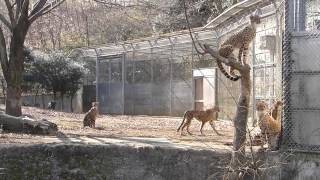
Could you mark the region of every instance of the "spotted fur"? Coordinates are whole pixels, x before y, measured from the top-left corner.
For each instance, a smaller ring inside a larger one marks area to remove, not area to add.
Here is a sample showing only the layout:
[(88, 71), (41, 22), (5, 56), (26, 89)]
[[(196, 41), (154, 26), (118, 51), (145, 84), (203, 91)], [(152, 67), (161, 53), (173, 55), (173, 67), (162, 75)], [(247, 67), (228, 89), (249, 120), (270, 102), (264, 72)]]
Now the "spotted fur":
[(92, 128), (95, 128), (95, 124), (96, 118), (98, 114), (98, 104), (97, 102), (93, 102), (92, 105), (91, 109), (86, 113), (84, 118), (83, 121), (83, 125), (84, 127), (88, 126)]
[(278, 140), (281, 130), (281, 124), (278, 120), (273, 118), (270, 114), (270, 111), (266, 102), (262, 101), (261, 101), (256, 104), (257, 115), (258, 117), (258, 124), (261, 130), (261, 134), (264, 140), (265, 139), (268, 144), (269, 148), (273, 149), (278, 146), (277, 145)]
[(202, 122), (202, 124), (200, 130), (200, 131), (203, 136), (202, 128), (203, 130), (204, 125), (208, 122), (216, 133), (216, 134), (221, 135), (215, 128), (214, 123), (214, 121), (218, 119), (218, 115), (219, 109), (218, 107), (213, 107), (215, 108), (211, 108), (204, 111), (194, 110), (190, 110), (185, 112), (183, 118), (183, 120), (177, 130), (178, 133), (181, 129), (181, 135), (182, 135), (184, 128), (187, 127), (187, 131), (189, 135), (192, 135), (190, 131), (189, 132), (189, 127), (193, 118), (197, 119), (197, 120)]
[[(254, 15), (250, 16), (250, 25), (247, 26), (237, 33), (231, 36), (225, 41), (221, 44), (218, 51), (220, 56), (227, 58), (233, 55), (234, 50), (239, 49), (238, 56), (238, 61), (244, 63), (242, 64), (246, 64), (249, 47), (250, 43), (252, 42), (256, 35), (256, 25), (261, 23), (260, 22), (260, 16), (258, 15)], [(217, 65), (221, 72), (229, 79), (233, 81), (236, 81), (242, 78), (234, 73), (234, 69), (230, 66), (230, 74), (226, 71), (221, 62), (217, 61)]]
[(282, 105), (283, 105), (282, 101), (276, 101), (273, 105), (271, 109), (270, 108), (270, 113), (272, 117), (276, 120), (281, 119), (277, 116), (279, 116), (278, 113), (279, 115), (279, 111)]

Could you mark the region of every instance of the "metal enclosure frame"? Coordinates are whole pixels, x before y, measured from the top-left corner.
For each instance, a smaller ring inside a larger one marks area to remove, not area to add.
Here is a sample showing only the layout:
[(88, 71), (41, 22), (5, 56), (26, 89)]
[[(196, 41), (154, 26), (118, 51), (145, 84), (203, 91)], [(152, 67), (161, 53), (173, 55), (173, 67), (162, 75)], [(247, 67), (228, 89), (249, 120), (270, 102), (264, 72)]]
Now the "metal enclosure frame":
[[(192, 69), (216, 67), (210, 56), (199, 56), (195, 51), (193, 45), (189, 36), (188, 31), (182, 31), (155, 37), (141, 39), (98, 47), (77, 49), (78, 53), (88, 61), (99, 56), (98, 59), (111, 58), (120, 54), (124, 54), (124, 66), (121, 67), (127, 71), (121, 73), (123, 77), (120, 79), (125, 79), (122, 91), (125, 97), (124, 104), (132, 103), (126, 100), (126, 90), (130, 87), (139, 88), (140, 82), (136, 82), (140, 71), (151, 74), (145, 80), (151, 84), (144, 86), (152, 92), (166, 86), (159, 84), (159, 79), (164, 79), (162, 82), (168, 81), (168, 87), (162, 91), (167, 93), (167, 95), (159, 93), (147, 93), (142, 90), (136, 93), (140, 93), (138, 101), (142, 102), (143, 93), (147, 98), (143, 101), (148, 102), (147, 106), (142, 104), (136, 107), (142, 109), (148, 106), (153, 108), (145, 114), (152, 115), (167, 115), (180, 116), (183, 109), (193, 109), (193, 102), (187, 100), (188, 96), (194, 98), (193, 90), (194, 86), (191, 74)], [(197, 41), (210, 44), (213, 48), (217, 47), (224, 37), (229, 35), (243, 26), (247, 23), (247, 18), (257, 7), (261, 7), (263, 11), (265, 26), (270, 28), (261, 28), (258, 33), (267, 35), (274, 34), (277, 38), (277, 43), (279, 43), (280, 34), (278, 28), (277, 20), (273, 20), (277, 12), (282, 12), (281, 7), (275, 9), (270, 1), (250, 0), (245, 0), (230, 8), (203, 28), (198, 28), (193, 30)], [(228, 81), (219, 71), (218, 80), (218, 85), (219, 97), (217, 101), (222, 108), (226, 109), (227, 116), (221, 113), (221, 118), (227, 119), (233, 116), (235, 106), (235, 102), (238, 95), (239, 84)], [(277, 62), (269, 63), (266, 61), (270, 56), (267, 52), (260, 50), (260, 39), (256, 38), (258, 43), (253, 43), (252, 53), (251, 58), (253, 59), (252, 63), (253, 87), (264, 87), (263, 83), (256, 77), (257, 71), (262, 75), (262, 79), (266, 79), (266, 69), (276, 69), (282, 66)], [(271, 84), (273, 91), (272, 96), (266, 96), (266, 92), (262, 92), (263, 98), (269, 101), (277, 96), (274, 89), (281, 87), (281, 82)], [(168, 102), (167, 113), (157, 114), (153, 107), (165, 102)], [(139, 110), (132, 107), (128, 108), (121, 113), (130, 114), (141, 114)], [(254, 104), (259, 89), (253, 88), (252, 103)], [(177, 79), (177, 72), (184, 70), (183, 77)], [(251, 118), (255, 118), (254, 111), (254, 107), (252, 104), (251, 114)], [(128, 113), (130, 108), (137, 111), (137, 113)], [(275, 59), (280, 56), (281, 52), (277, 50)], [(159, 78), (159, 67), (164, 75)], [(179, 112), (175, 112), (174, 107), (180, 107)], [(273, 76), (279, 77), (274, 70), (272, 70)], [(277, 1), (279, 6), (282, 1)], [(96, 73), (100, 74), (98, 68)], [(145, 61), (145, 65), (140, 64)], [(131, 74), (129, 72), (139, 72)], [(97, 82), (101, 82), (98, 77)], [(99, 63), (96, 67), (100, 67)]]

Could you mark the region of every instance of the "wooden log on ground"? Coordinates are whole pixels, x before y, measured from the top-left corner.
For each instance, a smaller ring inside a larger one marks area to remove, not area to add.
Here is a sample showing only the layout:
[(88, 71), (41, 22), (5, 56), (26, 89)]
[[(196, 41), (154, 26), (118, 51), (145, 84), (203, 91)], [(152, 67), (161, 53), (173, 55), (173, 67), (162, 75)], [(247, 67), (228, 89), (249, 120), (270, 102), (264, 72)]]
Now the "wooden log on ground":
[(58, 130), (57, 125), (45, 119), (40, 120), (36, 120), (32, 118), (26, 116), (20, 117), (16, 117), (5, 114), (3, 111), (0, 111), (0, 126), (1, 128), (1, 125), (3, 130), (8, 132), (25, 133), (32, 134), (47, 135), (56, 133)]

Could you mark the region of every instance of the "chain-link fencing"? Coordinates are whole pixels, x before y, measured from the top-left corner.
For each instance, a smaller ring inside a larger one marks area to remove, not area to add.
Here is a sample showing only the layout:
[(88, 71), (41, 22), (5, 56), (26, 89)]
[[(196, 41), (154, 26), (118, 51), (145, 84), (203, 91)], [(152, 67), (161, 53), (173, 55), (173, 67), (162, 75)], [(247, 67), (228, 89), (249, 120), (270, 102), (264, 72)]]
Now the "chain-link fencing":
[(320, 151), (320, 123), (319, 119), (320, 115), (320, 99), (318, 95), (318, 92), (320, 88), (318, 81), (320, 77), (320, 64), (319, 60), (320, 54), (319, 50), (320, 46), (320, 41), (319, 37), (320, 33), (319, 29), (320, 11), (320, 0), (294, 0), (290, 1), (286, 1), (285, 12), (286, 19), (283, 46), (283, 83), (284, 87), (283, 92), (284, 105), (283, 120), (283, 136), (282, 140), (283, 148), (288, 149), (304, 151)]

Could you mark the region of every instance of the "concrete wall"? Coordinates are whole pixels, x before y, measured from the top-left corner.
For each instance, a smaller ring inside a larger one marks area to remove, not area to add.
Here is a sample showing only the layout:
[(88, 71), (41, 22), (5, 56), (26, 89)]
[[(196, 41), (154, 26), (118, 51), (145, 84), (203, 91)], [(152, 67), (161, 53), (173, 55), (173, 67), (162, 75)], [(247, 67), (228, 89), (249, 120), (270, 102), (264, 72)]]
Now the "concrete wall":
[[(37, 103), (40, 107), (41, 108), (47, 109), (47, 106), (50, 101), (53, 101), (53, 95), (38, 95), (36, 98), (35, 95), (25, 95), (23, 96), (22, 97), (22, 101), (23, 105), (30, 106), (36, 106)], [(80, 89), (76, 94), (72, 101), (73, 107), (73, 112), (82, 113), (82, 89)], [(71, 107), (70, 105), (71, 101), (70, 97), (66, 96), (65, 95), (63, 102), (64, 106), (62, 110), (61, 102), (62, 104), (61, 98), (58, 97), (56, 101), (57, 102), (56, 106), (56, 110), (58, 111), (71, 112)]]
[(279, 152), (274, 152), (266, 154), (267, 158), (266, 158), (270, 168), (266, 171), (265, 178), (268, 180), (318, 180), (320, 177), (320, 153), (301, 153)]
[[(223, 152), (204, 150), (195, 150), (172, 147), (146, 146), (141, 147), (121, 145), (115, 145), (89, 145), (73, 144), (65, 145), (61, 144), (33, 145), (2, 145), (0, 148), (0, 179), (48, 179), (52, 180), (65, 179), (89, 180), (100, 179), (119, 179), (141, 180), (145, 179), (150, 180), (194, 180), (221, 179), (225, 168), (229, 162), (231, 155), (227, 152)], [(306, 153), (274, 152), (260, 153), (256, 156), (265, 162), (261, 168), (263, 174), (258, 178), (264, 180), (317, 180), (320, 176), (320, 154)]]
[[(188, 109), (192, 109), (192, 105), (193, 101), (192, 96), (192, 83), (191, 79), (184, 81), (180, 81), (172, 80), (172, 87), (170, 87), (170, 82), (168, 81), (156, 83), (138, 83), (132, 84), (126, 83), (124, 90), (124, 98), (122, 92), (122, 83), (104, 83), (99, 85), (99, 93), (100, 111), (101, 113), (120, 114), (124, 111), (124, 114), (131, 115), (161, 115), (166, 116), (171, 115), (176, 116), (180, 116)], [(124, 102), (124, 110), (123, 107), (123, 100)]]
[(211, 174), (221, 175), (222, 169), (229, 160), (221, 161), (229, 158), (228, 154), (210, 151), (188, 150), (165, 148), (149, 147), (137, 148), (133, 147), (106, 145), (22, 145), (18, 146), (0, 146), (0, 168), (6, 168), (0, 171), (0, 179), (51, 179), (55, 180), (62, 179), (75, 179), (79, 180), (108, 179), (120, 180), (121, 179), (140, 180), (144, 179), (153, 180), (206, 180)]

